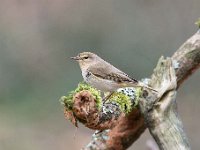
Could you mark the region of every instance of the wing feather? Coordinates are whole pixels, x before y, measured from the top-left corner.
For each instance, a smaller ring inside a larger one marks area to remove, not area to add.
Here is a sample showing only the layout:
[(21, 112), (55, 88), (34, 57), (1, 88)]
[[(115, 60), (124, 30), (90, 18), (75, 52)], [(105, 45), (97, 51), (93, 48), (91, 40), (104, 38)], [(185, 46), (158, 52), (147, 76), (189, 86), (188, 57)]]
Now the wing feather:
[(103, 79), (110, 80), (120, 83), (126, 82), (137, 83), (139, 82), (135, 79), (128, 76), (128, 75), (121, 71), (116, 68), (112, 69), (114, 68), (111, 69), (102, 67), (92, 67), (94, 68), (89, 68), (88, 71), (92, 73), (94, 75), (98, 77)]

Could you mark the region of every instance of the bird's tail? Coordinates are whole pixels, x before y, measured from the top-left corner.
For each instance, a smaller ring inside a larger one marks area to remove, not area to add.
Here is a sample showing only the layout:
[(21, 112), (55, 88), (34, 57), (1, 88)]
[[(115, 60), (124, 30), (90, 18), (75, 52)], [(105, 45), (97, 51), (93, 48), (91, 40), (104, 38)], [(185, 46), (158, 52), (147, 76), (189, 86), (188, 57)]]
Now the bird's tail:
[(157, 93), (158, 91), (147, 85), (142, 82), (139, 82), (138, 85), (138, 87), (141, 87), (146, 88), (153, 91)]
[(151, 87), (147, 85), (142, 82), (138, 81), (137, 83), (133, 82), (135, 83), (131, 83), (127, 84), (128, 83), (121, 85), (124, 87), (139, 87), (148, 89), (157, 93), (158, 91)]

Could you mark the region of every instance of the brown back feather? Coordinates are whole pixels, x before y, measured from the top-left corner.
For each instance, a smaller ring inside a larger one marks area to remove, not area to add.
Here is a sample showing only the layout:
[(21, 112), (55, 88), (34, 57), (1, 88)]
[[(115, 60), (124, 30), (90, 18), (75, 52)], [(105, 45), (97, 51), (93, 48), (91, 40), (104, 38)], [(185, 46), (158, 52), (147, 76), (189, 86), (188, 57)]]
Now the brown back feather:
[[(115, 81), (120, 83), (125, 82), (137, 83), (139, 82), (135, 79), (128, 76), (128, 75), (121, 71), (116, 68), (113, 68), (111, 69), (105, 67), (105, 68), (103, 67), (92, 67), (91, 69), (91, 67), (87, 70), (90, 72), (94, 75), (100, 78), (110, 80)], [(106, 68), (106, 72), (105, 69)]]

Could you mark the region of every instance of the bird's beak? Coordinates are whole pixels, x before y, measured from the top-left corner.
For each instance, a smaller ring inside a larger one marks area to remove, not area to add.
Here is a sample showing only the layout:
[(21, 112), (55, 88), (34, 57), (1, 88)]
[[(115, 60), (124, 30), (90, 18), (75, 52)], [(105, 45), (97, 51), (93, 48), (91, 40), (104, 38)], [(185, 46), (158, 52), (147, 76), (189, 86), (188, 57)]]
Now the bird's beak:
[(70, 57), (71, 59), (76, 60), (80, 60), (80, 57), (78, 56), (74, 56), (76, 57)]

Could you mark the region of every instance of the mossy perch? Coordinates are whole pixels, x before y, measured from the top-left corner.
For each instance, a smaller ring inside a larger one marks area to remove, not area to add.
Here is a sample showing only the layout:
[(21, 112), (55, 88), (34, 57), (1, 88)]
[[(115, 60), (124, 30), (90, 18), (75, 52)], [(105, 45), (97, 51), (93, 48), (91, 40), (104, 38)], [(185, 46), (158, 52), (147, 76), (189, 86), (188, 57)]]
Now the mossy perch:
[(81, 82), (75, 90), (70, 92), (67, 96), (62, 96), (60, 100), (61, 104), (65, 105), (64, 106), (64, 110), (66, 119), (70, 120), (77, 128), (78, 124), (77, 120), (78, 121), (82, 123), (86, 126), (92, 129), (98, 130), (102, 130), (109, 129), (115, 126), (115, 124), (118, 119), (121, 115), (123, 116), (131, 112), (131, 110), (137, 106), (137, 102), (141, 93), (141, 88), (121, 88), (117, 91), (113, 93), (111, 97), (104, 103), (102, 102), (101, 93), (100, 91), (83, 82)]

